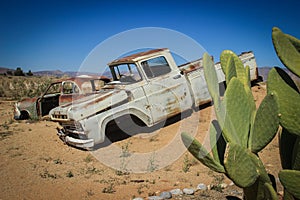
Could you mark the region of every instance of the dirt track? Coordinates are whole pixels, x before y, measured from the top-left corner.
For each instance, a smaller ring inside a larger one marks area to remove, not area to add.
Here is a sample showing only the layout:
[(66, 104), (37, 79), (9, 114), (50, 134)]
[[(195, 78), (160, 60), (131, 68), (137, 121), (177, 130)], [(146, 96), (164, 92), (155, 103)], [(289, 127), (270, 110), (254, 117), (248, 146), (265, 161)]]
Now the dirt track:
[[(115, 155), (120, 165), (119, 169), (106, 166), (97, 160), (93, 155), (98, 155), (97, 151), (91, 152), (78, 149), (65, 145), (56, 135), (56, 123), (48, 121), (33, 122), (12, 120), (12, 102), (0, 102), (0, 178), (0, 199), (131, 199), (135, 197), (146, 197), (177, 188), (195, 188), (200, 183), (205, 183), (206, 185), (223, 183), (230, 184), (230, 180), (219, 174), (213, 172), (198, 162), (189, 153), (184, 153), (166, 166), (160, 164), (158, 154), (146, 159), (148, 168), (142, 173), (133, 173), (126, 159), (134, 154), (154, 152), (168, 145), (180, 131), (195, 131), (196, 137), (202, 142), (207, 134), (210, 121), (213, 117), (211, 106), (206, 107), (182, 120), (176, 121), (162, 128), (157, 127), (154, 132), (142, 133), (103, 146), (99, 150), (107, 152), (113, 147), (119, 147), (121, 154)], [(262, 159), (268, 171), (276, 176), (281, 168), (276, 137), (261, 154)], [(235, 186), (229, 186), (221, 193), (213, 190), (205, 192), (198, 192), (192, 197), (180, 197), (184, 199), (225, 199), (226, 194), (230, 194), (232, 190), (241, 190)], [(265, 89), (260, 86), (255, 86), (252, 91), (258, 105), (265, 94)], [(197, 118), (197, 130), (189, 123), (194, 123)], [(171, 154), (163, 156), (165, 161), (171, 158)], [(125, 169), (125, 173), (119, 170)], [(282, 190), (280, 184), (278, 190)], [(134, 165), (143, 164), (138, 162)], [(116, 161), (113, 155), (112, 160)]]

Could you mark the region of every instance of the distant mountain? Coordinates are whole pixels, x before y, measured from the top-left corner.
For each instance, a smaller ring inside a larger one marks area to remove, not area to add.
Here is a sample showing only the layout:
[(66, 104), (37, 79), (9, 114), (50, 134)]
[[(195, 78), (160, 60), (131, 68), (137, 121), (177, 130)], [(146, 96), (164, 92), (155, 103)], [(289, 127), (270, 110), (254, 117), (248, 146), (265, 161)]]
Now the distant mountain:
[(58, 76), (60, 77), (64, 75), (64, 73), (62, 71), (58, 70), (49, 70), (47, 71), (39, 71), (33, 72), (34, 75), (41, 76)]
[(267, 78), (269, 71), (273, 68), (271, 67), (258, 67), (258, 71), (259, 77), (260, 75), (263, 79), (264, 82), (265, 80), (266, 82)]
[(3, 67), (0, 67), (0, 74), (6, 74), (8, 70), (9, 71), (13, 72), (16, 70)]
[(72, 77), (76, 76), (85, 75), (96, 76), (100, 76), (100, 73), (86, 72), (77, 72), (67, 71), (65, 72), (64, 73), (64, 74), (68, 74), (67, 75)]
[[(82, 75), (100, 76), (100, 73), (84, 72), (68, 71), (64, 72), (60, 70), (42, 70), (44, 71), (39, 71), (31, 72), (36, 76), (53, 76), (58, 77), (67, 76), (72, 77)], [(7, 74), (8, 71), (12, 72), (12, 75), (15, 71), (15, 69), (12, 69), (4, 67), (0, 67), (0, 74)], [(24, 73), (26, 73), (25, 70)]]
[[(263, 77), (263, 81), (267, 81), (268, 74), (269, 72), (272, 68), (273, 67), (259, 67), (258, 70), (259, 76), (262, 76)], [(299, 78), (286, 68), (282, 68), (291, 78), (295, 80), (299, 80)]]
[(99, 73), (85, 72), (68, 71), (64, 72), (59, 70), (50, 70), (46, 71), (39, 71), (33, 72), (34, 75), (39, 76), (54, 76), (59, 77), (66, 76), (73, 77), (81, 75), (86, 75), (97, 76), (101, 75)]

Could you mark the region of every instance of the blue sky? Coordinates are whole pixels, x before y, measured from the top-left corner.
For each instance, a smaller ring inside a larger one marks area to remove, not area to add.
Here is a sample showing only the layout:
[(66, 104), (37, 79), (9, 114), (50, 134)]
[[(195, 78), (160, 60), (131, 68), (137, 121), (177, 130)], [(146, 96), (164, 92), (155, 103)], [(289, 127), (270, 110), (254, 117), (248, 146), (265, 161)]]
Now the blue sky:
[(274, 51), (271, 39), (271, 30), (273, 26), (277, 26), (285, 32), (300, 38), (299, 13), (300, 1), (256, 1), (193, 1), (189, 0), (181, 1), (155, 1), (75, 1), (47, 1), (3, 0), (0, 4), (0, 67), (7, 67), (12, 68), (21, 67), (25, 71), (54, 70), (59, 69), (63, 71), (76, 71), (86, 57), (98, 44), (119, 33), (132, 29), (146, 27), (159, 27), (173, 30), (189, 36), (204, 47), (217, 60), (222, 50), (228, 49), (232, 50), (238, 54), (244, 51), (252, 50), (255, 54), (259, 66), (282, 66)]

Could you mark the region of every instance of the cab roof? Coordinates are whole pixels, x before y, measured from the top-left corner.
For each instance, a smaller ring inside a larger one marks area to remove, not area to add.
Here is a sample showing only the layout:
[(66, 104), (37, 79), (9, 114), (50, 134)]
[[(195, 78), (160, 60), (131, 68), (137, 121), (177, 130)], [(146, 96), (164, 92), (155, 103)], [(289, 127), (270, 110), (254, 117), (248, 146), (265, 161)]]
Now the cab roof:
[(135, 62), (139, 60), (141, 60), (150, 56), (151, 55), (156, 54), (160, 52), (166, 51), (170, 51), (169, 50), (168, 48), (161, 48), (157, 49), (154, 49), (146, 51), (133, 54), (125, 57), (119, 58), (107, 64), (110, 66), (125, 63), (131, 63)]

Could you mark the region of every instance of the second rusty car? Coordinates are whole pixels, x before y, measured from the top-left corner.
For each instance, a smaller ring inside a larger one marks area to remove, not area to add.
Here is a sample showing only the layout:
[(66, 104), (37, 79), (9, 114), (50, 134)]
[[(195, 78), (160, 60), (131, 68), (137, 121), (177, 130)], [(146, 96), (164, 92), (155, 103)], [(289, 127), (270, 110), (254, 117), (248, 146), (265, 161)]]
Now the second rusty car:
[(20, 120), (29, 119), (35, 119), (46, 116), (48, 115), (50, 110), (56, 107), (64, 104), (69, 103), (77, 99), (90, 94), (95, 93), (101, 89), (105, 84), (111, 80), (105, 77), (100, 77), (86, 76), (84, 75), (82, 76), (58, 80), (51, 83), (44, 93), (40, 97), (26, 98), (16, 103), (14, 107), (14, 119)]

